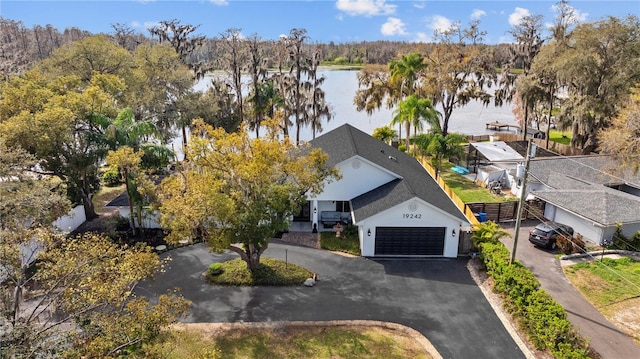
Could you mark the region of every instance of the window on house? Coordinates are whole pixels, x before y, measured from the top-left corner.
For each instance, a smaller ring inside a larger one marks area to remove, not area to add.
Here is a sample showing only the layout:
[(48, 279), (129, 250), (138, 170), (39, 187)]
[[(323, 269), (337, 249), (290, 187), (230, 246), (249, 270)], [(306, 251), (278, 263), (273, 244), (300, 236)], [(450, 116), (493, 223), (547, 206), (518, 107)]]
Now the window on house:
[(350, 212), (350, 205), (349, 201), (335, 201), (336, 207), (336, 211), (339, 212)]

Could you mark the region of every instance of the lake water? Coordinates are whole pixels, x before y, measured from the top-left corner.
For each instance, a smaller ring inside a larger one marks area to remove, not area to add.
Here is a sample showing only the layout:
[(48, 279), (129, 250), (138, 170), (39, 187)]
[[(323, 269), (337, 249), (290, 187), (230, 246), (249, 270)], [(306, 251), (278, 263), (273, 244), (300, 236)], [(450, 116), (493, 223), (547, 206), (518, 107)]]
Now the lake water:
[[(369, 134), (373, 133), (374, 129), (390, 124), (393, 116), (393, 110), (382, 108), (369, 116), (364, 112), (357, 112), (353, 99), (358, 88), (357, 74), (359, 70), (324, 70), (318, 72), (326, 78), (322, 88), (325, 92), (325, 99), (332, 109), (333, 117), (331, 121), (323, 123), (323, 133), (329, 131), (347, 123)], [(462, 107), (454, 109), (449, 124), (449, 131), (470, 135), (493, 134), (493, 130), (486, 130), (486, 123), (497, 121), (512, 125), (517, 125), (510, 104), (502, 107), (496, 107), (492, 105), (484, 106), (478, 101), (473, 101)], [(301, 140), (312, 140), (312, 133), (310, 128), (303, 128), (301, 132)], [(203, 90), (209, 85), (210, 79), (205, 78), (194, 87), (198, 90)], [(442, 111), (437, 104), (437, 110)], [(289, 132), (295, 135), (295, 130)], [(402, 129), (404, 139), (404, 125)], [(397, 125), (393, 128), (398, 130)]]

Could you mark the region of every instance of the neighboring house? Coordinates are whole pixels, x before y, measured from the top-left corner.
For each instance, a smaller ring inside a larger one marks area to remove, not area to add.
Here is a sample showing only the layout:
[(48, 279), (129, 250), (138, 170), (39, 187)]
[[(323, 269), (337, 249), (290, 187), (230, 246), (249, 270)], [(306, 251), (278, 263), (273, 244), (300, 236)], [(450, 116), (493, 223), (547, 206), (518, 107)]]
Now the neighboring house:
[[(122, 217), (128, 220), (130, 216), (130, 209), (128, 201), (128, 196), (126, 191), (125, 191), (105, 205), (105, 207), (112, 208), (117, 208), (120, 217)], [(159, 223), (159, 219), (160, 215), (158, 211), (152, 211), (147, 207), (143, 208), (142, 228), (150, 229), (154, 229), (161, 228)], [(134, 218), (134, 222), (137, 227), (140, 227), (136, 218)]]
[(469, 171), (476, 174), (475, 178), (476, 182), (481, 181), (486, 186), (495, 181), (501, 183), (503, 187), (508, 187), (512, 185), (508, 174), (516, 168), (518, 164), (524, 161), (524, 157), (506, 143), (502, 141), (491, 141), (487, 142), (477, 142), (469, 144), (469, 152), (467, 158), (467, 163)]
[(613, 168), (619, 168), (610, 156), (599, 155), (531, 159), (527, 188), (530, 195), (546, 203), (544, 217), (573, 227), (575, 231), (596, 244), (600, 244), (606, 239), (611, 239), (617, 223), (621, 223), (623, 234), (630, 237), (640, 230), (640, 177), (627, 172), (616, 175), (609, 174)]
[[(542, 201), (544, 205), (544, 218), (566, 224), (572, 227), (586, 239), (598, 245), (611, 238), (620, 222), (624, 236), (633, 236), (640, 228), (640, 177), (627, 172), (620, 175), (611, 175), (612, 169), (619, 167), (610, 156), (600, 155), (574, 156), (559, 156), (538, 146), (536, 150), (536, 157), (530, 160), (530, 164), (526, 197), (527, 201)], [(471, 143), (467, 161), (468, 168), (476, 174), (476, 178), (488, 183), (496, 179), (509, 188), (511, 193), (517, 197), (521, 196), (527, 141), (503, 142), (488, 142)]]
[(309, 202), (294, 221), (306, 223), (309, 229), (331, 227), (338, 221), (352, 223), (357, 226), (362, 255), (367, 257), (384, 256), (420, 256), (457, 257), (460, 229), (470, 227), (470, 221), (416, 159), (347, 124), (339, 127), (309, 142), (313, 148), (322, 148), (329, 156), (328, 165), (337, 167), (342, 175), (341, 180), (326, 184), (322, 193), (309, 198)]

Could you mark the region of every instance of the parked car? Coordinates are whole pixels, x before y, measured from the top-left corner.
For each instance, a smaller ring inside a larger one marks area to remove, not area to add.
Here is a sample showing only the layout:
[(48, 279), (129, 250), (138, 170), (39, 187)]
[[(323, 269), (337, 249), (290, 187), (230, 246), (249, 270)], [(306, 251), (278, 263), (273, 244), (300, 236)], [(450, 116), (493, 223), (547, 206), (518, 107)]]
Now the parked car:
[(572, 239), (574, 232), (573, 228), (569, 226), (551, 221), (548, 221), (537, 225), (529, 234), (529, 241), (536, 246), (554, 250), (557, 246), (556, 239), (558, 235), (565, 235)]

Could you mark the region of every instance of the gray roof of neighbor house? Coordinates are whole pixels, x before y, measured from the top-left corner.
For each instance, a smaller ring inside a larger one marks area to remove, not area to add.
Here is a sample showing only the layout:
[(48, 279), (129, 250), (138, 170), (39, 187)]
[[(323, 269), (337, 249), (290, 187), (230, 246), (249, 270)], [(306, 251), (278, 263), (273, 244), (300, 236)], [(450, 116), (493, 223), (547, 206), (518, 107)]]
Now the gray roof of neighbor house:
[(618, 173), (611, 172), (616, 163), (612, 157), (604, 155), (580, 156), (543, 158), (531, 160), (529, 172), (531, 176), (530, 180), (545, 184), (548, 189), (532, 192), (535, 196), (547, 202), (600, 224), (607, 226), (613, 225), (618, 222), (625, 223), (640, 222), (640, 197), (609, 187), (624, 184), (640, 188), (640, 177), (626, 170)]
[(329, 155), (328, 165), (333, 166), (354, 156), (358, 156), (397, 175), (399, 178), (350, 200), (355, 219), (360, 221), (413, 198), (418, 198), (435, 206), (467, 223), (468, 219), (464, 215), (436, 182), (416, 159), (357, 129), (351, 125), (345, 124), (309, 142), (312, 147), (321, 148)]
[(558, 157), (535, 158), (530, 161), (530, 173), (534, 176), (534, 180), (538, 180), (555, 188), (567, 188), (563, 176), (556, 176), (559, 174), (578, 180), (590, 183), (605, 185), (621, 184), (627, 182), (632, 182), (639, 183), (639, 177), (633, 175), (627, 171), (620, 173), (613, 173), (612, 171), (619, 167), (614, 160), (610, 156), (602, 155), (588, 155), (584, 156)]
[(106, 207), (127, 207), (129, 206), (128, 201), (128, 196), (125, 190), (124, 192), (120, 193), (117, 197), (113, 199), (104, 206)]
[(640, 198), (636, 196), (603, 186), (597, 186), (597, 189), (557, 190), (540, 191), (535, 192), (535, 196), (547, 202), (579, 215), (592, 221), (607, 226), (611, 226), (619, 222), (623, 224), (640, 222)]

